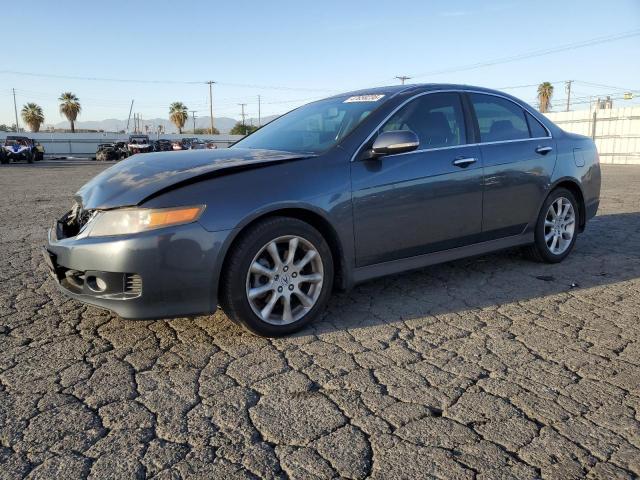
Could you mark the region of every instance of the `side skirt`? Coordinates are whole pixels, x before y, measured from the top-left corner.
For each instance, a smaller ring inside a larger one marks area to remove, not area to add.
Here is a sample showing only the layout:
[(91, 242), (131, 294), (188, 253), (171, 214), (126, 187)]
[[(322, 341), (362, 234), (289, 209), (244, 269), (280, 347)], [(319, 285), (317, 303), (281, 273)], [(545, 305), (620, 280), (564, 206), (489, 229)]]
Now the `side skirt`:
[(469, 257), (481, 255), (513, 247), (530, 244), (534, 243), (534, 236), (533, 232), (527, 233), (479, 243), (438, 252), (421, 255), (367, 266), (354, 269), (353, 274), (353, 283), (356, 284), (372, 279), (384, 276), (421, 268), (432, 265)]

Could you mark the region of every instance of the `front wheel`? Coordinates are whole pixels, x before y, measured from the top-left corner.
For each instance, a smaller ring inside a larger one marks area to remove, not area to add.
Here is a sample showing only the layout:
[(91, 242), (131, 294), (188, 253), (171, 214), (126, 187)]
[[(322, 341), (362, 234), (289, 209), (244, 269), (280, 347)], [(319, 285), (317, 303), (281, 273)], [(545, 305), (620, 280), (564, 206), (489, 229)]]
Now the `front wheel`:
[(539, 214), (535, 229), (535, 243), (529, 247), (529, 256), (536, 261), (551, 263), (558, 263), (568, 256), (575, 244), (578, 232), (579, 210), (577, 202), (573, 194), (568, 189), (560, 188), (551, 192), (545, 201)]
[(259, 222), (243, 234), (231, 251), (227, 260), (221, 286), (221, 305), (229, 317), (254, 333), (264, 336), (279, 336), (289, 334), (301, 329), (315, 318), (324, 309), (331, 292), (334, 272), (331, 250), (322, 235), (310, 225), (298, 219), (282, 217), (274, 217)]

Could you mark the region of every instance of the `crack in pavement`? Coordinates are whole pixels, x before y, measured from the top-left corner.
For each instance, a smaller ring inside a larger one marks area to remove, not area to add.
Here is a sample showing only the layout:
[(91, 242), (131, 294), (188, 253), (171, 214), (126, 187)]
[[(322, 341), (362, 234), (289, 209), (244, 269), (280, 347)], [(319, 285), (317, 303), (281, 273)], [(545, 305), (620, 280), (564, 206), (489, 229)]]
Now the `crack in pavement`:
[[(632, 478), (640, 475), (640, 193), (640, 168), (604, 166), (600, 213), (579, 239), (575, 251), (560, 265), (530, 264), (516, 250), (469, 259), (369, 282), (333, 297), (318, 323), (288, 338), (268, 339), (252, 336), (227, 320), (224, 314), (160, 321), (124, 321), (113, 314), (63, 298), (41, 264), (38, 250), (51, 219), (67, 209), (73, 191), (106, 166), (91, 163), (58, 169), (40, 165), (0, 169), (0, 184), (5, 200), (0, 207), (0, 252), (3, 258), (0, 297), (0, 479), (9, 478), (409, 478), (413, 477)], [(56, 191), (56, 196), (44, 197), (42, 191)]]

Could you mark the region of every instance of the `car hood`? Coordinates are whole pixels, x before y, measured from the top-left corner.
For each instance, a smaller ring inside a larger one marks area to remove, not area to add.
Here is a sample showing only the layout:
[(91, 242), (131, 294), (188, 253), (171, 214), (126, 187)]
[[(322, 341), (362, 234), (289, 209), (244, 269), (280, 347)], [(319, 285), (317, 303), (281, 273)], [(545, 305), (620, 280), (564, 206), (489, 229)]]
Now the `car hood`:
[(75, 194), (75, 200), (84, 209), (106, 209), (137, 205), (157, 193), (200, 178), (220, 175), (247, 168), (256, 168), (262, 165), (310, 157), (305, 154), (266, 150), (232, 148), (216, 150), (198, 150), (150, 153), (135, 155), (112, 166), (89, 181)]

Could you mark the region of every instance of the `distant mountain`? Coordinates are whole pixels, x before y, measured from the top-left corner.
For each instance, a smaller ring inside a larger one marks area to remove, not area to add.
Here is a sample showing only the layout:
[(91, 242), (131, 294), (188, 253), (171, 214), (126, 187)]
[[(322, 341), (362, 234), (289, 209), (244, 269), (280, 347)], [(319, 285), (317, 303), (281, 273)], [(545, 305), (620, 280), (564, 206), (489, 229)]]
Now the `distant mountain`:
[[(76, 129), (100, 130), (111, 132), (126, 130), (127, 126), (127, 120), (111, 119), (106, 119), (99, 121), (84, 121), (80, 120), (75, 122)], [(143, 118), (142, 123), (155, 131), (159, 125), (163, 125), (165, 133), (177, 133), (176, 127), (167, 119), (159, 118), (147, 119)], [(227, 117), (214, 117), (214, 126), (222, 133), (228, 133), (238, 120)], [(195, 124), (196, 128), (206, 128), (210, 126), (210, 117), (196, 117)], [(185, 133), (193, 130), (193, 120), (190, 118), (183, 129)], [(62, 129), (69, 128), (69, 122), (65, 121), (60, 121), (53, 127)], [(262, 125), (276, 118), (276, 114), (262, 118)], [(250, 118), (245, 121), (249, 124), (257, 125), (258, 121), (254, 118)], [(130, 123), (130, 129), (133, 129), (133, 118)]]

